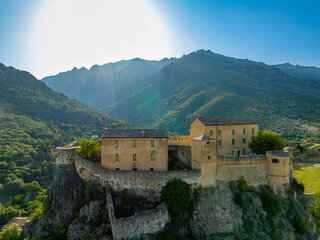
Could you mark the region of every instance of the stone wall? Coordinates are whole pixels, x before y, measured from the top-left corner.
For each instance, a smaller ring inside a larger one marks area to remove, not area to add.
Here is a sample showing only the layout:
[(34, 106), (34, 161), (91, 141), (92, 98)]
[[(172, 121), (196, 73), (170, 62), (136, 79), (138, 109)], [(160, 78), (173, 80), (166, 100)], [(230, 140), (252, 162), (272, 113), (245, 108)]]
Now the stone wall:
[(107, 189), (106, 197), (107, 201), (107, 207), (111, 226), (113, 238), (114, 240), (138, 238), (143, 234), (150, 234), (155, 233), (163, 229), (170, 220), (166, 204), (162, 203), (154, 209), (149, 210), (145, 211), (137, 212), (132, 216), (118, 219), (115, 218), (114, 211), (114, 207), (112, 197), (110, 192), (108, 188)]
[(78, 172), (83, 178), (90, 177), (94, 177), (100, 180), (104, 184), (109, 186), (116, 191), (122, 191), (123, 189), (127, 189), (135, 192), (135, 194), (143, 196), (150, 200), (159, 200), (161, 187), (165, 185), (169, 180), (174, 178), (178, 178), (182, 179), (188, 183), (194, 188), (197, 188), (200, 184), (200, 171), (196, 170), (166, 171), (161, 172), (159, 171), (149, 172), (151, 171), (112, 171), (105, 168), (95, 163), (88, 160), (84, 159), (78, 154), (74, 153), (73, 158)]
[(268, 169), (266, 165), (267, 164), (253, 164), (249, 165), (218, 165), (217, 167), (216, 180), (221, 181), (223, 181), (238, 180), (242, 175), (247, 182), (248, 180), (248, 184), (255, 186), (268, 184), (267, 183), (267, 173)]

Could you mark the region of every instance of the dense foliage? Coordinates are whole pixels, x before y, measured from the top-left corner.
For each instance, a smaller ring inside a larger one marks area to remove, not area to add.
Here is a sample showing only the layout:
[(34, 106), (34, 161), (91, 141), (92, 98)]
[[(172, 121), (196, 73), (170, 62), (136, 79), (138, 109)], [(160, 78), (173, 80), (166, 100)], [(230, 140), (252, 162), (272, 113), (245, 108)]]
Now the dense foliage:
[(23, 238), (22, 230), (22, 226), (20, 225), (15, 224), (11, 224), (9, 225), (4, 227), (0, 233), (0, 239), (3, 240), (22, 240)]
[(252, 136), (252, 138), (249, 144), (249, 148), (254, 152), (257, 154), (265, 154), (267, 150), (268, 151), (275, 150), (282, 150), (285, 146), (284, 138), (283, 140), (277, 133), (267, 130), (263, 130), (265, 131), (259, 131), (257, 136)]
[(313, 217), (314, 217), (315, 222), (317, 225), (317, 231), (320, 235), (320, 192), (314, 194), (314, 202), (312, 204), (311, 208)]
[[(77, 139), (94, 135), (101, 135), (105, 127), (125, 127), (127, 123), (114, 119), (76, 101), (68, 99), (65, 95), (55, 92), (28, 73), (0, 64), (0, 202), (4, 203), (0, 205), (1, 227), (13, 216), (31, 216), (35, 218), (41, 214), (44, 192), (43, 188), (47, 188), (51, 182), (54, 171), (54, 153), (52, 149), (56, 146), (61, 146)], [(33, 191), (29, 188), (38, 189)]]
[(305, 189), (304, 184), (300, 182), (295, 178), (291, 178), (293, 179), (290, 179), (290, 186), (291, 190), (295, 191), (296, 193), (300, 195), (304, 193)]
[(101, 147), (98, 141), (95, 140), (83, 139), (78, 143), (80, 147), (79, 149), (76, 149), (76, 152), (80, 154), (83, 158), (90, 160), (93, 160), (97, 158), (101, 150)]
[(177, 218), (187, 211), (190, 205), (192, 198), (192, 191), (190, 185), (188, 184), (184, 181), (180, 179), (176, 179), (169, 180), (164, 187), (162, 187), (161, 191), (161, 195), (160, 199), (166, 203), (168, 207), (168, 210), (170, 215), (173, 219)]

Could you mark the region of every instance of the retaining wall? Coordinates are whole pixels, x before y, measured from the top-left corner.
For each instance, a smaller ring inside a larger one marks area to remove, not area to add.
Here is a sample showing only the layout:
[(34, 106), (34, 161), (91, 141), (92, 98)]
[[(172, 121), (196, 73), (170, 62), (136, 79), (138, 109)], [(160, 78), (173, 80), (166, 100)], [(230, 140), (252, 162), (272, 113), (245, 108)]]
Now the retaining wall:
[(162, 203), (154, 209), (149, 210), (145, 211), (137, 212), (132, 216), (123, 218), (116, 219), (114, 213), (114, 207), (112, 197), (109, 189), (107, 186), (106, 196), (108, 213), (112, 230), (113, 240), (127, 239), (138, 238), (143, 234), (148, 234), (155, 233), (163, 229), (170, 220), (166, 204)]

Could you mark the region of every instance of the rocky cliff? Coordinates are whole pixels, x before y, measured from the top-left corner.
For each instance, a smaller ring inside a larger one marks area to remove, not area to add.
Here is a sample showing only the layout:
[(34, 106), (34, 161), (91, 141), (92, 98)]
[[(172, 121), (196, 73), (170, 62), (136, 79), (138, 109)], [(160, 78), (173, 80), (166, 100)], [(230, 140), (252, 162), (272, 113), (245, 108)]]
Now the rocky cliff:
[[(269, 240), (273, 239), (296, 240), (318, 240), (319, 236), (315, 232), (315, 226), (307, 206), (307, 202), (301, 196), (297, 201), (294, 192), (289, 192), (287, 197), (275, 195), (268, 186), (251, 187), (247, 185), (245, 181), (233, 181), (229, 182), (218, 182), (217, 187), (205, 188), (199, 188), (194, 191), (194, 200), (189, 212), (181, 218), (180, 222), (168, 224), (164, 230), (155, 234), (142, 234), (139, 239), (209, 239), (218, 240), (222, 239), (235, 240)], [(43, 214), (40, 220), (27, 223), (24, 227), (25, 237), (40, 239), (111, 239), (112, 234), (108, 212), (108, 205), (106, 201), (106, 189), (94, 180), (84, 181), (80, 178), (73, 163), (68, 165), (59, 165), (54, 176), (54, 180), (44, 203)]]

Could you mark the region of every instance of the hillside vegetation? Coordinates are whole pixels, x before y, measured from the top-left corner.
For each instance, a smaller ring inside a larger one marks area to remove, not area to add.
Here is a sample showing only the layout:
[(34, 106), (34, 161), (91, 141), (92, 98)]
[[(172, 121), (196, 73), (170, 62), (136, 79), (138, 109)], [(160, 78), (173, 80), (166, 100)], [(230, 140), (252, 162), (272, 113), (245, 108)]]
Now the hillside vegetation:
[[(102, 134), (105, 127), (120, 127), (129, 125), (126, 122), (120, 121), (110, 117), (78, 102), (68, 99), (65, 95), (55, 92), (30, 74), (26, 72), (17, 70), (0, 64), (0, 202), (10, 201), (0, 206), (0, 216), (8, 221), (7, 216), (25, 215), (29, 215), (35, 212), (38, 206), (42, 208), (43, 191), (41, 187), (47, 187), (51, 182), (54, 169), (54, 155), (50, 150), (56, 146), (63, 145), (81, 137), (90, 137), (94, 134)], [(32, 187), (39, 188), (32, 198), (27, 188), (25, 187), (33, 181)], [(4, 223), (0, 222), (0, 229)]]
[[(132, 73), (132, 69), (124, 66), (121, 71), (116, 71), (116, 66), (126, 65), (133, 66), (133, 61), (124, 61), (107, 66), (112, 69), (113, 75), (93, 75), (96, 77), (89, 77), (95, 72), (94, 68), (90, 70), (80, 69), (50, 77), (50, 83), (44, 79), (52, 88), (93, 106), (114, 117), (136, 123), (140, 123), (151, 126), (167, 128), (171, 132), (182, 134), (187, 134), (191, 122), (198, 116), (250, 117), (258, 121), (262, 129), (266, 128), (278, 132), (284, 137), (290, 139), (319, 135), (320, 99), (320, 84), (316, 81), (297, 78), (287, 74), (275, 67), (253, 61), (226, 57), (209, 51), (198, 50), (173, 61), (167, 60), (158, 68), (146, 77), (136, 74), (142, 69), (135, 64), (135, 74), (116, 83), (114, 81), (127, 73)], [(89, 94), (72, 95), (69, 90), (63, 89), (66, 84), (78, 82), (77, 91), (85, 91)], [(91, 94), (98, 94), (102, 91), (116, 95), (118, 99), (102, 99), (98, 97), (87, 97)], [(97, 82), (108, 82), (108, 86), (99, 85), (100, 89), (94, 87)], [(143, 66), (145, 71), (150, 66)]]

